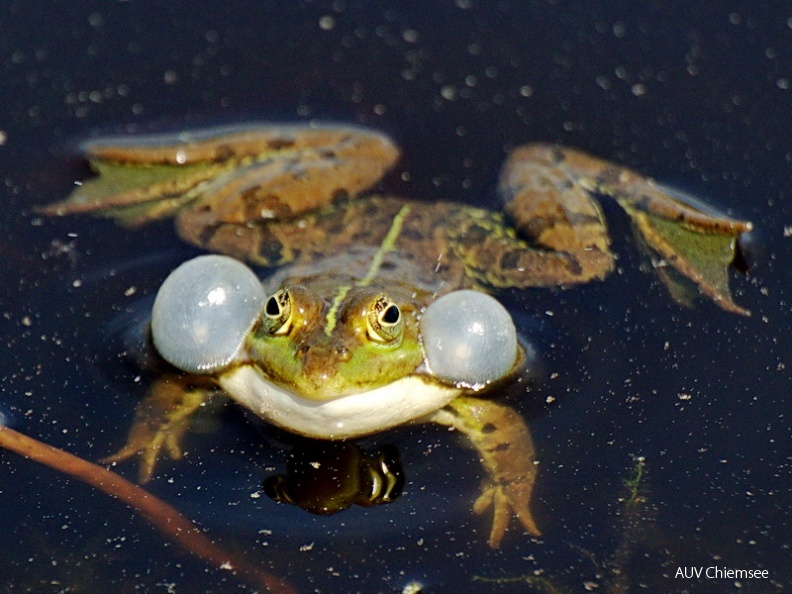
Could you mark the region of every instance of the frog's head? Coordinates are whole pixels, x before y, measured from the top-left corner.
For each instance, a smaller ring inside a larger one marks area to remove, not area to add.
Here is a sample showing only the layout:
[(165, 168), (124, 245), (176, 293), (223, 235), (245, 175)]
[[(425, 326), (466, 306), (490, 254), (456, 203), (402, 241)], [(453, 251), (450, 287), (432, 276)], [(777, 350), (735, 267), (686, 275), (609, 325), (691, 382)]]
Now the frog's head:
[(397, 287), (383, 288), (326, 283), (312, 289), (306, 284), (286, 285), (270, 296), (266, 296), (256, 275), (242, 263), (224, 256), (210, 255), (192, 259), (173, 271), (160, 288), (152, 313), (152, 338), (159, 353), (174, 366), (191, 373), (217, 375), (240, 364), (253, 366), (268, 380), (294, 394), (313, 400), (325, 400), (378, 388), (410, 375), (422, 365), (423, 356), (418, 327), (418, 310), (413, 300), (414, 290)]
[(272, 381), (308, 399), (324, 400), (377, 388), (412, 374), (424, 361), (419, 335), (417, 306), (405, 292), (394, 289), (387, 291), (378, 287), (338, 287), (334, 295), (324, 295), (304, 285), (283, 286), (265, 301), (261, 314), (246, 341), (247, 356)]
[[(256, 274), (239, 261), (223, 256), (210, 255), (192, 259), (174, 270), (161, 287), (153, 306), (151, 326), (154, 345), (164, 358), (179, 369), (195, 374), (231, 376), (235, 369), (255, 369), (256, 376), (290, 394), (314, 401), (328, 401), (350, 395), (368, 393), (389, 385), (406, 385), (398, 380), (419, 380), (412, 385), (442, 385), (459, 390), (483, 388), (513, 372), (521, 359), (514, 325), (508, 312), (492, 297), (475, 291), (457, 290), (432, 301), (432, 296), (406, 284), (392, 283), (386, 286), (337, 282), (330, 276), (285, 286), (266, 297)], [(421, 394), (410, 394), (408, 398), (422, 399)], [(403, 407), (405, 398), (400, 394), (397, 398)]]

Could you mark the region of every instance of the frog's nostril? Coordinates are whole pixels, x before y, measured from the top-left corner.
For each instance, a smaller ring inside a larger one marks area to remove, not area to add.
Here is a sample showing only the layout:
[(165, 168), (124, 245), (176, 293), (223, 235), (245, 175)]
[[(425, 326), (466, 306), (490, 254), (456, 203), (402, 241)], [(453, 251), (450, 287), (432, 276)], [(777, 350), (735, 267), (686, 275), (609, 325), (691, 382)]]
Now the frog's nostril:
[(351, 352), (347, 347), (339, 345), (339, 346), (334, 347), (333, 351), (338, 358), (345, 361), (349, 360), (351, 357)]

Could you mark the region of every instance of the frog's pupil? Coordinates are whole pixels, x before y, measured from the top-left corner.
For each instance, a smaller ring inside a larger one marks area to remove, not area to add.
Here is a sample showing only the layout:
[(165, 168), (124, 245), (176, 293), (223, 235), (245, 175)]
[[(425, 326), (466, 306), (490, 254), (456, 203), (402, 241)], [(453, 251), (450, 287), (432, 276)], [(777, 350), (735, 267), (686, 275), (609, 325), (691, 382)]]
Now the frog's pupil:
[(399, 308), (395, 305), (392, 304), (384, 310), (381, 319), (382, 322), (388, 324), (394, 324), (399, 321), (400, 313)]
[(281, 311), (278, 301), (274, 295), (269, 297), (265, 305), (265, 314), (271, 317), (276, 317), (280, 315)]

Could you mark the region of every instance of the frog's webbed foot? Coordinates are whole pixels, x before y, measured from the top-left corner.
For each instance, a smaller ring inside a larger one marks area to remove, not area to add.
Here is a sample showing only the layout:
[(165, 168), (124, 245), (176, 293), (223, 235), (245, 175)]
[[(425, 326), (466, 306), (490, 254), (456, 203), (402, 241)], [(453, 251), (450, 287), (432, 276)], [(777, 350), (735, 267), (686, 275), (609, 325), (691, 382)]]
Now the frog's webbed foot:
[(181, 375), (173, 375), (159, 379), (153, 384), (147, 397), (138, 404), (133, 424), (128, 434), (126, 443), (118, 452), (100, 460), (105, 464), (117, 463), (139, 455), (139, 483), (146, 483), (152, 476), (156, 465), (163, 453), (174, 460), (182, 458), (181, 442), (189, 427), (190, 417), (206, 400), (216, 386), (203, 378)]
[(529, 507), (537, 473), (534, 446), (527, 426), (521, 416), (511, 408), (492, 401), (463, 396), (457, 398), (443, 409), (432, 415), (431, 420), (454, 428), (465, 434), (475, 447), (488, 474), (483, 491), (473, 505), (474, 513), (481, 514), (492, 508), (493, 512), (493, 522), (488, 541), (489, 547), (498, 548), (509, 527), (512, 517), (516, 518), (529, 534), (536, 536), (541, 534)]
[[(580, 264), (580, 269), (591, 278), (604, 276), (611, 268), (607, 231), (601, 210), (592, 197), (598, 195), (612, 197), (630, 217), (640, 245), (650, 252), (659, 275), (675, 300), (686, 305), (690, 303), (696, 289), (727, 311), (744, 314), (749, 312), (732, 302), (728, 284), (728, 269), (735, 259), (738, 237), (752, 228), (750, 223), (728, 218), (695, 206), (677, 198), (678, 194), (663, 188), (650, 179), (625, 168), (573, 149), (543, 145), (525, 145), (514, 150), (505, 164), (500, 178), (500, 190), (506, 201), (506, 208), (521, 234), (537, 247), (567, 254)], [(588, 281), (584, 273), (559, 277), (559, 284)]]
[(512, 517), (516, 518), (527, 532), (534, 536), (540, 536), (541, 532), (538, 527), (529, 508), (530, 494), (533, 484), (527, 485), (528, 480), (523, 480), (505, 484), (493, 484), (485, 486), (482, 493), (473, 504), (473, 511), (478, 514), (484, 514), (492, 507), (493, 521), (488, 543), (491, 548), (498, 548), (508, 529)]

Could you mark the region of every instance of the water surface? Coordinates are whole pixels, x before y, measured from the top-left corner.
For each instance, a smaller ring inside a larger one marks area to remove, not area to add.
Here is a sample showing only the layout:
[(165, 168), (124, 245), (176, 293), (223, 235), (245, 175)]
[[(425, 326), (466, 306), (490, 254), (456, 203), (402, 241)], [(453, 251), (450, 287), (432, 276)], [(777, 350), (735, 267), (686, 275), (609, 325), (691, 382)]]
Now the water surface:
[[(0, 409), (12, 427), (94, 461), (119, 447), (146, 383), (125, 354), (124, 333), (172, 267), (199, 252), (178, 243), (168, 222), (137, 230), (120, 230), (105, 220), (40, 218), (31, 207), (63, 197), (88, 171), (75, 150), (80, 140), (102, 134), (164, 131), (248, 121), (339, 121), (373, 126), (395, 136), (406, 156), (383, 187), (393, 192), (493, 206), (496, 171), (509, 147), (536, 140), (565, 143), (626, 164), (754, 223), (751, 276), (732, 278), (737, 300), (754, 314), (738, 318), (702, 302), (689, 311), (670, 302), (657, 280), (644, 270), (624, 218), (609, 208), (619, 271), (603, 283), (567, 291), (511, 291), (502, 296), (539, 349), (543, 370), (536, 382), (516, 384), (503, 395), (528, 417), (541, 457), (536, 509), (545, 536), (534, 540), (514, 530), (497, 553), (486, 549), (487, 521), (469, 512), (481, 475), (474, 455), (442, 428), (401, 428), (364, 444), (394, 443), (409, 475), (403, 497), (392, 505), (319, 518), (257, 496), (260, 481), (285, 465), (284, 439), (230, 407), (203, 433), (190, 435), (187, 459), (163, 466), (149, 488), (199, 523), (210, 536), (290, 581), (302, 592), (397, 592), (414, 579), (431, 592), (543, 592), (549, 583), (560, 592), (776, 592), (792, 587), (790, 511), (792, 504), (790, 377), (792, 333), (789, 297), (792, 215), (790, 87), (792, 83), (792, 14), (785, 2), (639, 2), (527, 1), (277, 2), (116, 3), (81, 1), (62, 4), (38, 1), (6, 3), (0, 10), (0, 124), (4, 206), (0, 211), (0, 320), (4, 349)], [(182, 553), (128, 509), (88, 487), (5, 452), (0, 455), (0, 582), (7, 592), (128, 591), (231, 592), (253, 588)], [(679, 567), (767, 569), (769, 579), (675, 579)], [(642, 460), (641, 506), (628, 513), (626, 486)], [(133, 463), (117, 470), (134, 480)]]

